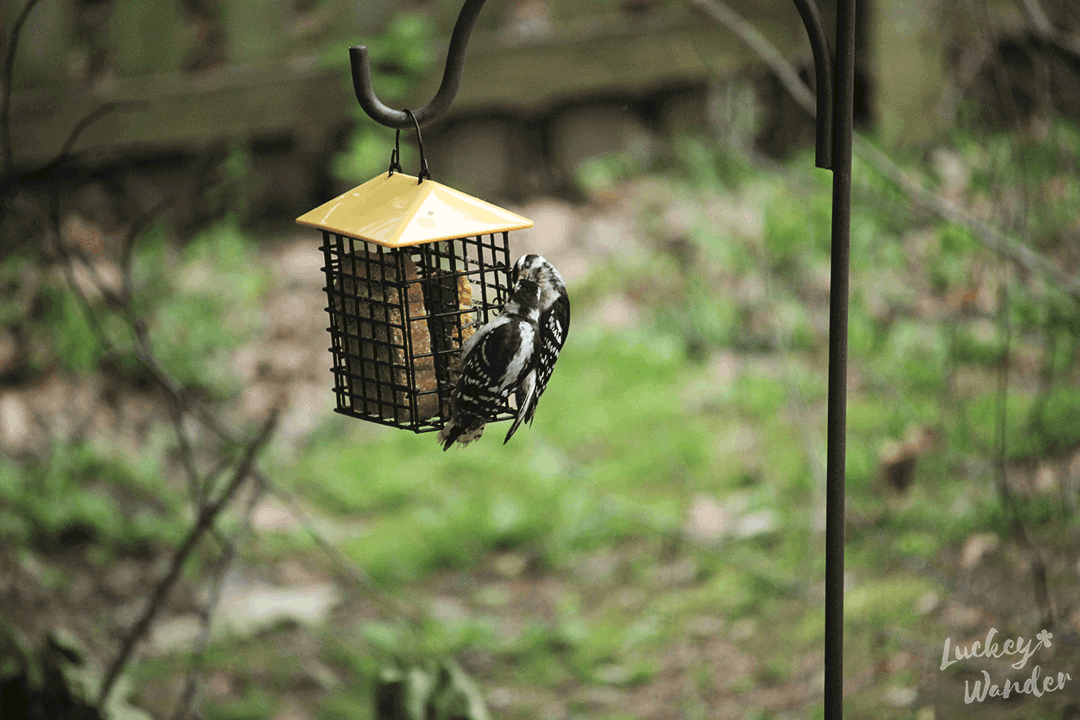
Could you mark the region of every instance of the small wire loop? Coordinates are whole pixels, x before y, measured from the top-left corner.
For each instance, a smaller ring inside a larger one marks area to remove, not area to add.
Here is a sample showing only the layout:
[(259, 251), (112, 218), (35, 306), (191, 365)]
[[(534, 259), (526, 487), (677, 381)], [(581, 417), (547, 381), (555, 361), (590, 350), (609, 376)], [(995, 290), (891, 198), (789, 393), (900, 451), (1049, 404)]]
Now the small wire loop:
[(409, 117), (413, 121), (417, 135), (417, 140), (420, 156), (420, 163), (421, 167), (418, 176), (418, 185), (425, 179), (431, 179), (431, 175), (429, 170), (427, 161), (425, 156), (423, 142), (418, 121), (411, 110), (405, 109), (404, 111)]
[(395, 141), (394, 148), (392, 151), (390, 163), (388, 171), (388, 178), (392, 176), (396, 170), (396, 172), (404, 172), (400, 162), (400, 129), (397, 129), (395, 133)]

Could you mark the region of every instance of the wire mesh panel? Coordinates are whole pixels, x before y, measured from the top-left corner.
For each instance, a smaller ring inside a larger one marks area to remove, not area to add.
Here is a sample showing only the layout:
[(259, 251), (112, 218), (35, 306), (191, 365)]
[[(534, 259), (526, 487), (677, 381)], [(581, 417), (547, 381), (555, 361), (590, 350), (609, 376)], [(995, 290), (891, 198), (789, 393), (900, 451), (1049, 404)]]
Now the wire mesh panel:
[[(450, 395), (458, 375), (460, 348), (474, 332), (496, 316), (508, 294), (509, 266), (508, 236), (506, 232), (393, 249), (348, 236), (323, 231), (324, 255), (337, 412), (383, 424), (425, 432), (440, 429), (449, 419)], [(496, 420), (513, 416), (507, 406)]]

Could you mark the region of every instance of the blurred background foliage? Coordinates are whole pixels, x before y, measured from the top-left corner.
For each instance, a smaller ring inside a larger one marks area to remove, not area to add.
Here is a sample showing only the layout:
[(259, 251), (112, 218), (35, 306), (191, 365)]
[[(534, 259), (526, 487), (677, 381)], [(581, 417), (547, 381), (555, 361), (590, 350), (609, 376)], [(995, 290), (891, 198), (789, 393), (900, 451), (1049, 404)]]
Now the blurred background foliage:
[[(141, 359), (132, 310), (167, 376), (233, 428), (250, 429), (283, 397), (283, 424), (259, 464), (280, 494), (243, 496), (199, 547), (127, 678), (126, 699), (162, 718), (175, 709), (185, 671), (196, 667), (205, 718), (380, 718), (377, 697), (436, 698), (474, 718), (479, 695), (499, 717), (783, 718), (820, 716), (823, 475), (831, 175), (814, 169), (805, 118), (784, 129), (777, 118), (797, 113), (749, 53), (721, 68), (684, 25), (719, 33), (676, 3), (517, 3), (485, 8), (458, 115), (424, 133), (434, 171), (538, 220), (515, 246), (549, 255), (569, 278), (575, 323), (534, 426), (503, 447), (493, 435), (462, 452), (439, 453), (432, 436), (388, 431), (333, 415), (318, 239), (293, 228), (290, 217), (386, 169), (393, 135), (365, 119), (351, 98), (345, 46), (370, 41), (377, 92), (391, 106), (426, 101), (458, 3), (374, 4), (186, 2), (147, 20), (134, 2), (40, 2), (15, 66), (15, 182), (5, 183), (0, 272), (0, 556), (10, 571), (0, 588), (9, 621), (28, 636), (0, 647), (34, 647), (54, 627), (70, 628), (105, 661), (198, 514), (184, 481), (187, 458), (206, 471), (238, 451), (187, 417), (187, 451), (171, 423), (171, 400)], [(928, 210), (870, 154), (855, 157), (849, 363), (847, 668), (850, 717), (1073, 717), (1078, 710), (1071, 690), (1012, 703), (963, 704), (963, 680), (981, 677), (973, 664), (938, 670), (941, 641), (982, 638), (991, 626), (1013, 638), (1053, 628), (1055, 649), (1039, 657), (1046, 673), (1079, 672), (1080, 304), (1067, 286), (993, 252), (984, 227), (1000, 228), (1073, 278), (1078, 276), (1080, 101), (1060, 70), (1077, 62), (1061, 41), (1079, 30), (1074, 8), (1046, 4), (1054, 35), (1018, 15), (966, 7), (938, 38), (923, 3), (876, 2), (860, 63), (861, 131), (913, 180), (975, 220), (961, 222)], [(479, 88), (513, 57), (572, 59), (599, 83), (605, 44), (682, 33), (709, 77), (557, 95), (541, 79), (522, 84), (516, 104), (495, 106)], [(76, 163), (40, 174), (20, 147), (58, 148), (46, 132), (112, 86), (134, 93), (152, 77), (178, 118), (199, 107), (207, 122), (177, 131), (159, 105), (88, 128)], [(938, 41), (939, 85), (913, 108), (895, 100), (897, 79), (879, 66), (891, 12), (913, 12), (905, 31)], [(75, 54), (59, 70), (31, 50), (61, 31), (76, 33)], [(72, 89), (55, 114), (28, 129), (36, 90)], [(737, 5), (772, 39), (785, 33), (759, 6)], [(106, 30), (153, 28), (151, 38), (116, 45)], [(128, 307), (100, 289), (121, 293), (124, 256), (131, 257)], [(56, 193), (60, 234), (41, 218)], [(40, 662), (26, 649), (4, 677)], [(207, 615), (215, 621), (200, 650), (197, 629)], [(296, 498), (310, 524), (299, 522), (285, 498)], [(204, 100), (224, 86), (227, 104)]]

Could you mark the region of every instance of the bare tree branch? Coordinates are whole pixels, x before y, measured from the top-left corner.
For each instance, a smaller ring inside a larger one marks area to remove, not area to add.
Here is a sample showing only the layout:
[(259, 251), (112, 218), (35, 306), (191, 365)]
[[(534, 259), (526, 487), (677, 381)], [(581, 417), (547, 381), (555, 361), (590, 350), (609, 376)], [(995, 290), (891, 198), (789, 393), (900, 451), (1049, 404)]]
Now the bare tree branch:
[[(269, 418), (251, 440), (242, 442), (222, 424), (212, 409), (166, 371), (154, 353), (146, 320), (135, 311), (135, 289), (131, 266), (137, 238), (145, 227), (172, 198), (165, 198), (131, 224), (125, 235), (120, 255), (121, 286), (118, 292), (102, 279), (96, 266), (81, 249), (65, 242), (61, 229), (59, 186), (54, 182), (46, 211), (28, 201), (9, 202), (6, 190), (31, 177), (54, 181), (54, 171), (69, 162), (74, 147), (86, 127), (109, 113), (133, 103), (108, 103), (77, 122), (56, 159), (35, 172), (16, 178), (12, 173), (13, 157), (10, 128), (11, 79), (18, 37), (31, 10), (41, 0), (29, 0), (17, 19), (9, 42), (0, 109), (0, 140), (4, 145), (4, 173), (0, 181), (0, 193), (5, 207), (12, 207), (39, 222), (46, 240), (52, 240), (69, 287), (75, 295), (92, 331), (109, 353), (117, 354), (132, 352), (167, 396), (178, 449), (196, 511), (196, 522), (173, 555), (166, 573), (153, 589), (143, 613), (122, 638), (117, 655), (108, 668), (98, 692), (98, 707), (104, 707), (140, 641), (146, 635), (181, 575), (183, 567), (205, 535), (219, 539), (224, 548), (209, 603), (204, 613), (200, 645), (204, 650), (223, 575), (233, 555), (239, 536), (222, 539), (214, 522), (248, 476), (254, 478), (260, 491), (268, 488), (288, 500), (294, 513), (310, 534), (355, 583), (397, 616), (417, 625), (422, 614), (383, 591), (321, 534), (293, 496), (272, 483), (255, 465), (256, 458), (272, 434), (284, 400), (280, 395)], [(75, 263), (82, 265), (95, 291), (122, 317), (133, 341), (130, 347), (120, 347), (106, 330), (98, 312), (74, 274)], [(201, 478), (195, 459), (195, 451), (184, 422), (195, 417), (223, 446), (217, 466)], [(182, 715), (190, 714), (196, 687), (196, 660), (176, 710)], [(245, 529), (249, 529), (251, 512), (262, 493), (254, 492), (245, 514)], [(215, 480), (232, 465), (232, 477), (215, 492)], [(241, 447), (239, 460), (231, 452)]]
[[(135, 314), (132, 302), (134, 290), (130, 270), (130, 249), (122, 263), (124, 267), (121, 297), (114, 295), (79, 249), (67, 246), (57, 237), (61, 255), (68, 260), (64, 265), (68, 283), (76, 294), (96, 336), (114, 352), (120, 352), (108, 337), (95, 313), (91, 302), (76, 282), (71, 272), (71, 263), (79, 261), (86, 267), (96, 288), (102, 295), (118, 303), (134, 334), (136, 355), (170, 397), (172, 407), (176, 408), (173, 421), (178, 433), (182, 432), (180, 424), (184, 413), (194, 415), (226, 445), (235, 447), (239, 444), (234, 435), (225, 428), (211, 411), (193, 398), (182, 385), (174, 381), (158, 361), (153, 351), (145, 322)], [(292, 494), (278, 486), (255, 467), (248, 470), (261, 485), (288, 503), (291, 511), (318, 545), (328, 554), (351, 581), (395, 616), (416, 625), (421, 621), (422, 613), (382, 590), (322, 534)], [(177, 571), (168, 573), (158, 586), (147, 611), (125, 639), (120, 654), (112, 666), (121, 672), (138, 640), (149, 628), (160, 604), (179, 576)], [(202, 482), (196, 509), (200, 521), (235, 492), (235, 475), (224, 496), (211, 505), (205, 505), (205, 493), (209, 491), (211, 481), (224, 467), (220, 466)], [(194, 528), (174, 557), (173, 569), (193, 550), (197, 536)], [(183, 442), (187, 434), (178, 436), (182, 454), (191, 452), (190, 445)], [(133, 238), (141, 222), (133, 226), (128, 235)], [(104, 686), (100, 698), (103, 704), (109, 691)], [(133, 248), (133, 239), (124, 243), (124, 248)], [(204, 530), (214, 533), (212, 521)], [(147, 217), (155, 213), (156, 207), (147, 213)], [(193, 464), (187, 473), (195, 472)], [(189, 455), (185, 463), (192, 462)]]
[(992, 54), (993, 46), (987, 39), (980, 36), (968, 39), (975, 42), (963, 50), (955, 65), (951, 80), (946, 85), (938, 102), (937, 115), (940, 123), (945, 126), (953, 124), (963, 99)]
[(170, 417), (174, 427), (174, 431), (180, 451), (180, 457), (185, 473), (191, 498), (196, 507), (200, 507), (205, 503), (204, 482), (200, 479), (198, 470), (195, 464), (194, 453), (187, 431), (184, 425), (184, 415), (181, 407), (174, 403), (169, 403), (169, 409)]
[(1080, 38), (1066, 33), (1054, 27), (1045, 11), (1037, 0), (1020, 0), (1030, 27), (1036, 35), (1075, 57), (1080, 58)]
[(947, 199), (925, 189), (905, 175), (902, 169), (868, 142), (856, 136), (856, 147), (858, 156), (880, 174), (897, 184), (915, 204), (931, 212), (940, 218), (965, 228), (987, 249), (1001, 254), (1033, 274), (1040, 274), (1052, 280), (1060, 289), (1080, 300), (1080, 280), (1066, 272), (1045, 256), (1032, 249), (1028, 245), (980, 220), (973, 218)]
[(250, 535), (252, 514), (263, 495), (264, 487), (261, 482), (256, 482), (255, 487), (247, 503), (244, 513), (242, 525), (226, 542), (222, 551), (220, 560), (211, 581), (209, 596), (201, 614), (201, 627), (186, 678), (185, 687), (169, 720), (183, 720), (192, 716), (198, 689), (200, 672), (205, 662), (206, 653), (211, 636), (214, 613), (219, 603), (224, 579), (235, 557), (236, 548)]
[(179, 577), (185, 563), (200, 540), (213, 524), (221, 510), (227, 505), (243, 482), (250, 474), (257, 455), (270, 438), (278, 420), (279, 409), (275, 408), (251, 441), (246, 446), (244, 452), (227, 486), (217, 498), (202, 508), (194, 525), (174, 554), (166, 574), (157, 585), (151, 598), (142, 614), (123, 639), (120, 650), (105, 675), (98, 696), (98, 707), (104, 707), (117, 679), (127, 664), (136, 644), (146, 633)]
[[(964, 227), (986, 248), (1032, 273), (1047, 277), (1076, 299), (1080, 299), (1080, 279), (1066, 272), (1048, 258), (1030, 248), (1028, 244), (970, 216), (944, 197), (925, 189), (909, 177), (893, 161), (863, 138), (855, 135), (854, 149), (858, 157), (877, 172), (897, 185), (914, 204), (951, 223)], [(815, 104), (811, 91), (775, 47), (735, 12), (718, 0), (689, 0), (692, 6), (703, 11), (712, 19), (728, 28), (761, 57), (779, 78), (799, 105), (813, 115)], [(1011, 520), (1011, 529), (1018, 542), (1029, 553), (1035, 598), (1047, 626), (1052, 626), (1056, 619), (1056, 611), (1048, 583), (1047, 561), (1042, 552), (1032, 541), (1017, 511), (1014, 498), (1004, 476), (1004, 414), (999, 417), (998, 490)], [(1080, 58), (1080, 42), (1054, 29), (1037, 0), (1021, 0), (1036, 32)], [(1004, 399), (1008, 385), (1007, 358), (999, 376), (1001, 412), (1005, 411)], [(973, 74), (983, 62), (985, 52), (981, 50), (971, 60)]]
[(700, 11), (719, 24), (729, 29), (766, 63), (800, 106), (812, 115), (816, 114), (816, 99), (811, 91), (802, 80), (796, 70), (770, 41), (766, 38), (753, 26), (728, 6), (718, 0), (689, 0), (692, 7)]
[(12, 82), (15, 59), (19, 39), (24, 25), (28, 18), (30, 13), (40, 0), (28, 0), (14, 23), (11, 35), (8, 41), (7, 55), (5, 60), (3, 80), (4, 85), (2, 99), (0, 99), (0, 141), (3, 145), (4, 160), (3, 173), (5, 177), (11, 174), (13, 167), (13, 150), (10, 123), (10, 107), (12, 92)]
[(61, 149), (57, 159), (46, 168), (58, 167), (67, 161), (77, 141), (83, 132), (93, 123), (111, 113), (120, 109), (136, 107), (143, 108), (147, 107), (149, 103), (135, 101), (105, 103), (81, 119), (72, 130)]
[[(853, 139), (856, 155), (882, 176), (897, 184), (914, 203), (943, 219), (965, 228), (986, 248), (1002, 254), (1031, 273), (1045, 276), (1076, 299), (1080, 299), (1080, 279), (1066, 272), (1049, 259), (1031, 248), (1027, 242), (1007, 234), (971, 216), (943, 197), (922, 188), (919, 184), (908, 178), (894, 162), (857, 133)], [(715, 21), (727, 27), (756, 52), (781, 80), (799, 105), (813, 115), (815, 104), (813, 95), (792, 66), (775, 47), (735, 12), (718, 0), (689, 0), (693, 6), (702, 10)]]
[[(120, 299), (115, 296), (79, 249), (61, 245), (61, 255), (71, 261), (78, 259), (85, 266), (98, 291), (105, 297), (115, 298), (134, 334), (136, 355), (158, 384), (169, 395), (172, 407), (196, 417), (222, 442), (233, 447), (240, 445), (235, 436), (223, 426), (214, 414), (197, 400), (161, 366), (153, 351), (145, 321), (134, 313), (132, 302), (134, 292), (130, 269), (130, 261), (134, 243), (133, 239), (125, 241), (124, 246), (127, 250), (122, 258), (122, 289)], [(294, 497), (256, 469), (256, 477), (262, 485), (289, 504), (291, 510), (317, 544), (332, 558), (356, 586), (364, 590), (375, 600), (397, 617), (417, 624), (421, 615), (416, 609), (407, 606), (384, 592), (321, 533)], [(111, 342), (94, 312), (92, 304), (76, 283), (69, 267), (65, 264), (68, 282), (75, 292), (96, 336), (113, 352), (121, 352)], [(203, 498), (196, 504), (196, 512), (200, 511), (212, 478), (220, 472), (221, 466), (204, 480), (196, 498)], [(133, 238), (142, 225), (166, 200), (153, 208), (129, 230), (128, 237)], [(182, 454), (190, 451), (190, 446), (183, 442), (184, 438), (178, 435)], [(190, 475), (194, 469), (193, 465), (187, 471)], [(191, 463), (190, 455), (184, 462)], [(177, 424), (177, 433), (182, 431)]]
[(320, 548), (330, 557), (355, 585), (366, 592), (398, 619), (402, 619), (414, 625), (419, 625), (422, 619), (422, 613), (416, 608), (405, 604), (399, 598), (384, 591), (338, 548), (325, 537), (294, 495), (289, 491), (274, 483), (261, 474), (256, 474), (259, 481), (264, 484), (268, 491), (286, 503), (290, 511)]

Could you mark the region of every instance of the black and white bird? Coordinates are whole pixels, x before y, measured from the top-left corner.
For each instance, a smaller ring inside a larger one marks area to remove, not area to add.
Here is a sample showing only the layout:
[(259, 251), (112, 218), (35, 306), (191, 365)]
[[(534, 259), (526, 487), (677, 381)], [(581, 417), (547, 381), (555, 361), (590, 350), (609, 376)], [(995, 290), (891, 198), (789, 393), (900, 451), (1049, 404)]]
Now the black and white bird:
[(519, 257), (512, 270), (510, 296), (499, 315), (467, 340), (461, 350), (461, 373), (451, 397), (451, 420), (437, 436), (445, 451), (456, 441), (464, 446), (481, 436), (485, 423), (494, 418), (512, 393), (516, 401), (516, 416), (504, 440), (504, 444), (512, 437), (522, 422), (532, 423), (538, 401), (545, 389), (567, 335), (570, 316), (569, 298), (562, 277), (550, 263), (539, 255), (532, 254)]
[[(567, 335), (570, 321), (570, 303), (565, 284), (557, 269), (541, 256), (531, 254), (520, 257), (512, 271), (512, 284), (516, 285), (519, 277), (523, 275), (534, 275), (540, 288), (540, 315), (538, 321), (540, 333), (540, 344), (535, 393), (523, 419), (531, 425), (538, 401), (546, 388)], [(519, 409), (525, 406), (521, 392), (516, 395)], [(516, 427), (516, 422), (507, 437), (511, 436)]]

